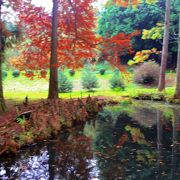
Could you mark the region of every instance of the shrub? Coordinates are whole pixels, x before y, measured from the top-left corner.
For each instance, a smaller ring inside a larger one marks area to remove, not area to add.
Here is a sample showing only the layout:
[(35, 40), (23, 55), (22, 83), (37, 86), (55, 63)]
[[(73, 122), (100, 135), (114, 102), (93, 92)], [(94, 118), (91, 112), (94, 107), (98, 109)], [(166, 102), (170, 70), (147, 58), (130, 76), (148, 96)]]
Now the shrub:
[(91, 71), (86, 69), (86, 71), (84, 71), (82, 75), (82, 80), (81, 78), (82, 82), (83, 89), (87, 89), (89, 91), (93, 91), (93, 89), (98, 87), (98, 80), (94, 73)]
[(15, 77), (19, 77), (20, 73), (20, 71), (19, 70), (15, 70), (12, 72), (12, 76)]
[(148, 62), (142, 64), (138, 67), (135, 69), (134, 76), (134, 82), (138, 84), (146, 85), (151, 86), (156, 86), (158, 83), (159, 78), (159, 74), (160, 68), (158, 64), (152, 61), (148, 61)]
[(70, 71), (69, 69), (69, 74), (70, 76), (74, 76), (75, 74), (75, 70), (71, 69)]
[(58, 91), (63, 93), (67, 92), (71, 92), (73, 87), (73, 84), (72, 83), (63, 72), (60, 71), (59, 73), (58, 80)]
[(103, 68), (99, 70), (99, 73), (102, 75), (104, 75), (106, 71), (107, 70)]
[(3, 69), (2, 74), (2, 78), (5, 79), (8, 75), (7, 71), (4, 71)]
[(121, 91), (119, 90), (124, 90), (125, 86), (123, 81), (121, 77), (119, 72), (115, 71), (113, 76), (110, 80), (109, 83), (110, 81), (110, 87), (111, 89)]

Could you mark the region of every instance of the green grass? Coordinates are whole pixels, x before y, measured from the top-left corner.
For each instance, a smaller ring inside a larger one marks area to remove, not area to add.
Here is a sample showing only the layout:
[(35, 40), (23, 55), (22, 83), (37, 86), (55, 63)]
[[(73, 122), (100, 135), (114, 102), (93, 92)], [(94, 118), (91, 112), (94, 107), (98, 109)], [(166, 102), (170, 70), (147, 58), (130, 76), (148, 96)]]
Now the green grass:
[[(64, 99), (71, 98), (78, 98), (90, 96), (98, 96), (111, 97), (114, 99), (120, 99), (120, 97), (133, 97), (138, 95), (139, 94), (156, 94), (158, 93), (156, 88), (147, 88), (141, 87), (131, 84), (129, 86), (128, 85), (124, 91), (102, 90), (98, 90), (94, 92), (88, 92), (84, 90), (71, 92), (72, 93), (59, 93), (59, 97)], [(21, 101), (27, 96), (29, 97), (29, 100), (37, 100), (42, 98), (43, 99), (47, 98), (48, 92), (46, 91), (29, 91), (25, 92), (21, 91), (7, 91), (9, 92), (5, 92), (5, 98), (7, 99)], [(173, 96), (174, 92), (174, 88), (167, 88), (165, 89), (167, 90), (162, 93), (167, 97), (171, 98)]]
[[(27, 95), (29, 98), (29, 100), (38, 100), (42, 98), (47, 98), (48, 92), (48, 77), (45, 79), (39, 79), (38, 77), (34, 77), (34, 79), (30, 80), (26, 77), (21, 74), (19, 77), (15, 78), (12, 75), (12, 71), (9, 71), (7, 77), (4, 81), (4, 90), (5, 98), (8, 99), (18, 101), (22, 101)], [(81, 88), (76, 88), (76, 91), (74, 91), (70, 93), (63, 93), (59, 94), (60, 99), (61, 98), (71, 98), (86, 97), (90, 95), (93, 96), (102, 96), (115, 98), (126, 97), (133, 97), (138, 95), (139, 94), (156, 94), (158, 93), (156, 88), (148, 88), (141, 86), (136, 85), (132, 83), (126, 82), (126, 87), (124, 91), (114, 91), (109, 88), (109, 80), (112, 76), (114, 72), (110, 69), (103, 75), (98, 74), (97, 72), (96, 75), (100, 82), (100, 86), (95, 92), (91, 92), (91, 93), (84, 90), (81, 90)], [(69, 69), (66, 69), (65, 72), (66, 74), (71, 80), (76, 81), (75, 85), (79, 86), (78, 82), (80, 81), (81, 75), (81, 70), (76, 70), (76, 72), (74, 76), (70, 76), (69, 73)], [(173, 97), (174, 93), (174, 87), (167, 87), (165, 91), (163, 93), (166, 97), (171, 98)]]

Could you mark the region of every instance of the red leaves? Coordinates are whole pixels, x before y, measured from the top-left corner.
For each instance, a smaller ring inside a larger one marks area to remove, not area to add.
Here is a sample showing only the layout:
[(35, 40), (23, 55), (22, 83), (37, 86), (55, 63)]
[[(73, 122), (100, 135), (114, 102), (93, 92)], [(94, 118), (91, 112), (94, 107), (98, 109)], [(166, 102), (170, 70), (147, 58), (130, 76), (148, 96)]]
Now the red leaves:
[(118, 145), (117, 143), (116, 148), (122, 148), (124, 144), (128, 139), (128, 135), (129, 134), (125, 133), (119, 138)]
[[(95, 18), (93, 9), (91, 6), (92, 0), (63, 0), (59, 1), (58, 18), (58, 59), (59, 63), (57, 67), (64, 65), (73, 68), (81, 67), (84, 59), (92, 58), (95, 53), (94, 49), (98, 41), (96, 37), (94, 32), (95, 24)], [(13, 0), (9, 0), (13, 3), (13, 5), (19, 13), (18, 15), (20, 19), (19, 24), (24, 31), (24, 37), (22, 38), (22, 42), (19, 46), (19, 50), (20, 49), (24, 58), (24, 60), (19, 63), (15, 63), (17, 67), (27, 69), (33, 69), (38, 70), (45, 69), (49, 68), (49, 62), (51, 47), (51, 15), (46, 12), (43, 8), (37, 7), (26, 0), (20, 1), (16, 4)]]
[(122, 71), (125, 71), (124, 67), (121, 65), (120, 64), (120, 56), (128, 54), (132, 54), (134, 52), (132, 48), (131, 42), (131, 38), (134, 36), (137, 36), (139, 33), (139, 31), (136, 31), (130, 34), (120, 33), (110, 38), (103, 38), (102, 41), (102, 45), (101, 50), (103, 58), (107, 60), (110, 64), (116, 67)]

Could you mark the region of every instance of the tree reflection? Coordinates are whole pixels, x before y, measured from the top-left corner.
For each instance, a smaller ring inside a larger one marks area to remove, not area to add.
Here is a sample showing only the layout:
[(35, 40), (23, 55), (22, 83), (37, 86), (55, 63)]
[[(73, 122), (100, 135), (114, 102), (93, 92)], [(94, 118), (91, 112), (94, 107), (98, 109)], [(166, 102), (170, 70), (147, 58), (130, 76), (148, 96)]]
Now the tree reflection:
[(157, 110), (157, 173), (158, 171), (157, 177), (158, 179), (161, 175), (161, 170), (162, 154), (162, 137), (163, 129), (162, 131), (163, 125), (163, 112), (159, 110)]
[[(83, 125), (73, 130), (62, 133), (58, 139), (53, 140), (34, 146), (30, 147), (26, 150), (22, 150), (18, 156), (9, 160), (4, 161), (0, 159), (0, 179), (43, 179), (72, 180), (76, 179), (81, 180), (90, 180), (94, 178), (106, 180), (127, 179), (178, 179), (180, 176), (178, 172), (180, 163), (179, 152), (179, 138), (180, 125), (179, 121), (180, 115), (179, 108), (171, 109), (173, 116), (165, 117), (161, 109), (153, 109), (153, 116), (151, 113), (150, 107), (147, 111), (143, 106), (142, 115), (139, 107), (134, 119), (133, 114), (127, 113), (124, 111), (117, 110), (117, 108), (106, 109), (100, 113), (96, 121), (88, 122), (83, 128)], [(146, 122), (146, 116), (148, 116), (147, 121), (147, 125)], [(151, 122), (150, 118), (155, 118)]]
[[(175, 167), (177, 163), (177, 140), (178, 136), (177, 133), (179, 125), (178, 126), (177, 119), (180, 117), (179, 114), (174, 112), (174, 120), (176, 116), (176, 120), (172, 124), (172, 121), (164, 118), (163, 111), (156, 109), (157, 114), (156, 115), (157, 124), (153, 123), (150, 125), (148, 120), (148, 125), (146, 125), (146, 119), (139, 120), (136, 112), (136, 121), (125, 112), (119, 112), (119, 115), (115, 117), (115, 119), (111, 116), (112, 112), (107, 115), (107, 111), (105, 112), (106, 116), (99, 117), (97, 124), (96, 135), (94, 141), (94, 147), (97, 152), (98, 165), (100, 170), (100, 176), (106, 179), (112, 178), (113, 179), (118, 179), (119, 176), (124, 179), (128, 178), (137, 179), (145, 178), (149, 179), (164, 178), (171, 177), (171, 162), (172, 164), (172, 170), (173, 178), (178, 177), (177, 170), (175, 174)], [(148, 112), (151, 113), (149, 109), (147, 112), (146, 116), (149, 117)], [(141, 115), (140, 118), (141, 118), (145, 115)], [(172, 149), (172, 155), (171, 152), (171, 147)], [(153, 113), (155, 112), (153, 108)], [(140, 124), (142, 121), (142, 125)]]
[[(153, 171), (153, 168), (148, 168), (149, 164), (150, 166), (155, 156), (155, 151), (151, 149), (151, 144), (147, 141), (145, 136), (147, 129), (140, 125), (124, 112), (123, 113), (119, 113), (118, 117), (112, 121), (112, 117), (106, 116), (108, 118), (104, 118), (99, 117), (99, 121), (97, 127), (97, 135), (95, 140), (94, 138), (94, 147), (97, 152), (98, 165), (100, 170), (100, 176), (106, 179), (118, 179), (118, 177), (124, 178), (127, 177), (141, 178), (147, 176)], [(109, 121), (110, 118), (110, 122)]]
[(173, 132), (172, 143), (173, 141), (172, 146), (172, 156), (171, 165), (172, 163), (171, 179), (174, 179), (177, 174), (178, 170), (177, 157), (178, 159), (177, 155), (178, 156), (178, 130), (180, 130), (179, 128), (180, 126), (179, 117), (180, 119), (179, 109), (175, 108), (173, 110)]

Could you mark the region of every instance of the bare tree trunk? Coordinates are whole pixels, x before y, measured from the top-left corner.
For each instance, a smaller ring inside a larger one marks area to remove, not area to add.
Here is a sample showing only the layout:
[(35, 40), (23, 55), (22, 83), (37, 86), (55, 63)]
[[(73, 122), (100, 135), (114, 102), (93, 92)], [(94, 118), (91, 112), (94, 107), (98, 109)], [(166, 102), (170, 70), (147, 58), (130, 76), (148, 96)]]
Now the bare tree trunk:
[(178, 48), (177, 63), (177, 67), (176, 70), (177, 68), (176, 73), (176, 89), (175, 93), (174, 98), (180, 99), (180, 13), (179, 15), (179, 28), (178, 43)]
[(57, 44), (58, 40), (57, 37), (58, 19), (58, 0), (53, 0), (52, 18), (52, 26), (51, 43), (51, 50), (50, 67), (50, 71), (49, 88), (49, 92), (48, 97), (49, 99), (53, 99), (58, 98), (58, 71), (57, 64), (58, 66), (57, 57)]
[(160, 76), (159, 78), (158, 91), (161, 91), (165, 89), (165, 73), (167, 64), (168, 52), (169, 36), (170, 19), (170, 0), (166, 0), (166, 4), (165, 19), (164, 34), (163, 39), (163, 43), (161, 59)]
[(2, 31), (2, 23), (1, 16), (1, 12), (2, 2), (3, 4), (2, 0), (0, 0), (0, 111), (4, 111), (2, 112), (6, 111), (7, 107), (6, 109), (6, 106), (3, 93), (3, 86), (2, 73), (2, 69), (3, 55), (2, 55), (4, 47), (3, 48), (2, 39), (3, 38)]

